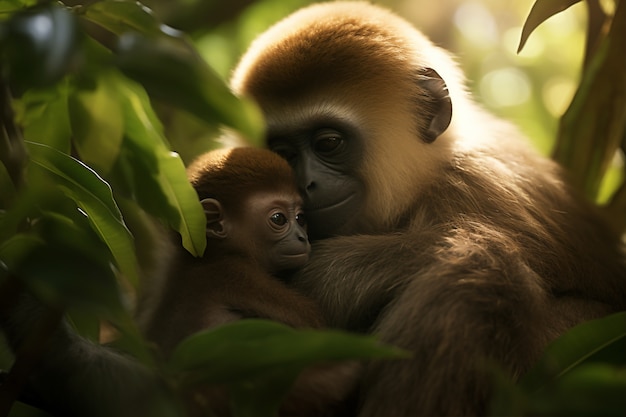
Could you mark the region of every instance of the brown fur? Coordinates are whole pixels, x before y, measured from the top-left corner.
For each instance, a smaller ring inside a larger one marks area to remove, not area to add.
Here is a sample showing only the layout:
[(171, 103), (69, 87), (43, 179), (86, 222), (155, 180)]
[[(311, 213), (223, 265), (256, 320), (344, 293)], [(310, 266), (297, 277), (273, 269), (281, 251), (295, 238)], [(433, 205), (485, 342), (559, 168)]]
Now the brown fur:
[[(360, 416), (477, 415), (485, 413), (490, 390), (486, 364), (498, 363), (516, 379), (535, 362), (547, 343), (578, 323), (626, 308), (626, 268), (621, 240), (610, 232), (598, 214), (570, 188), (560, 167), (532, 151), (517, 131), (479, 108), (465, 91), (461, 75), (451, 57), (394, 14), (365, 3), (338, 2), (313, 5), (278, 23), (255, 42), (233, 75), (233, 89), (258, 100), (267, 117), (269, 130), (285, 133), (313, 120), (340, 119), (357, 127), (366, 145), (360, 174), (368, 189), (368, 199), (360, 212), (353, 214), (363, 222), (349, 234), (314, 242), (312, 260), (293, 278), (296, 286), (318, 301), (330, 325), (375, 333), (387, 342), (413, 351), (411, 360), (376, 363), (368, 366), (362, 385)], [(453, 106), (451, 127), (431, 144), (417, 137), (429, 115), (423, 111), (424, 94), (415, 79), (426, 67), (434, 68), (447, 83)]]

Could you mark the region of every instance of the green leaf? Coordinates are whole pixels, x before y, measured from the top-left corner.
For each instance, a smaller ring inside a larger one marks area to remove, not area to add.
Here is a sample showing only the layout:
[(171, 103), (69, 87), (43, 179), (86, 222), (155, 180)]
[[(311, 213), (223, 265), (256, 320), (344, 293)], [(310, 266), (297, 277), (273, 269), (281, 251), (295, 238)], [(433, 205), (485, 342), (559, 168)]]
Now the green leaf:
[(70, 88), (67, 82), (62, 82), (54, 86), (46, 89), (28, 89), (16, 103), (16, 120), (22, 126), (24, 139), (30, 141), (47, 145), (65, 153), (70, 153), (70, 146), (71, 131), (68, 110), (68, 96), (70, 92)]
[(100, 178), (97, 173), (83, 163), (70, 156), (56, 150), (48, 146), (37, 143), (27, 141), (26, 144), (30, 154), (32, 163), (44, 169), (48, 172), (55, 175), (56, 178), (66, 180), (58, 184), (63, 185), (69, 183), (75, 189), (81, 192), (85, 195), (90, 195), (100, 203), (116, 222), (123, 225), (120, 212), (112, 196), (111, 190), (107, 183)]
[(626, 392), (626, 367), (614, 367), (605, 363), (589, 363), (576, 368), (564, 376), (559, 381), (543, 390), (529, 397), (524, 415), (565, 416), (569, 417), (576, 416), (606, 416), (623, 417), (626, 413), (626, 402), (623, 397)]
[[(33, 222), (30, 230), (37, 233), (48, 242), (53, 241), (57, 241), (62, 242), (64, 246), (74, 248), (87, 256), (91, 259), (96, 259), (106, 266), (110, 261), (110, 254), (105, 245), (99, 237), (91, 227), (87, 216), (76, 208), (76, 204), (72, 201), (57, 195), (51, 199), (56, 201), (41, 202), (45, 204), (57, 203), (50, 209), (40, 209), (40, 213), (36, 221)], [(61, 204), (65, 201), (71, 204)]]
[[(235, 97), (221, 79), (215, 73), (183, 39), (163, 36), (156, 38), (149, 38), (136, 34), (128, 34), (120, 38), (117, 54), (117, 63), (125, 73), (142, 84), (151, 95), (183, 109), (205, 121), (229, 126), (241, 132), (249, 139), (259, 143), (263, 135), (263, 118), (257, 106), (250, 101)], [(153, 71), (156, 67), (160, 71)]]
[[(551, 157), (568, 170), (570, 182), (585, 193), (589, 199), (595, 200), (603, 178), (621, 145), (626, 134), (626, 62), (623, 58), (626, 47), (626, 2), (618, 2), (608, 34), (600, 41), (592, 57), (585, 67), (579, 87), (574, 96), (570, 105), (560, 121), (556, 144)], [(617, 215), (623, 218), (623, 210), (618, 210)], [(615, 222), (616, 226), (623, 226), (623, 222)]]
[(255, 377), (282, 367), (303, 368), (316, 362), (373, 358), (398, 358), (403, 352), (396, 348), (380, 345), (374, 337), (329, 330), (320, 331), (316, 330), (296, 329), (273, 321), (250, 319), (239, 321), (216, 328), (194, 334), (183, 341), (176, 347), (170, 359), (170, 366), (175, 371), (202, 372), (198, 376), (202, 381), (215, 383), (232, 382)]
[(35, 4), (37, 0), (0, 0), (0, 13), (4, 13), (11, 12), (18, 10), (26, 6), (30, 6)]
[(626, 338), (626, 311), (603, 318), (583, 323), (577, 326), (550, 344), (540, 361), (519, 382), (525, 390), (530, 392), (538, 390), (554, 381), (564, 377), (583, 363), (602, 361), (609, 361), (616, 363), (626, 364)]
[(171, 225), (180, 233), (182, 239), (182, 245), (193, 255), (198, 256), (202, 256), (206, 248), (206, 218), (198, 199), (197, 193), (190, 184), (186, 176), (181, 174), (186, 172), (184, 165), (178, 154), (174, 153), (166, 155), (162, 155), (159, 161), (160, 173), (158, 180), (162, 190), (163, 190), (169, 202), (173, 202), (176, 206), (180, 215), (177, 222)]
[(526, 21), (523, 27), (519, 45), (518, 48), (518, 54), (522, 50), (531, 33), (542, 23), (554, 15), (565, 10), (574, 4), (575, 4), (583, 0), (537, 0), (534, 4)]
[(17, 194), (9, 209), (0, 216), (0, 243), (10, 238), (14, 235), (18, 233), (22, 226), (29, 217), (35, 217), (37, 214), (37, 206), (45, 197), (50, 190), (40, 186), (40, 182), (35, 181), (30, 183), (23, 191)]
[(96, 2), (84, 8), (84, 17), (89, 20), (105, 28), (116, 35), (121, 35), (128, 32), (137, 32), (145, 34), (158, 35), (165, 33), (172, 33), (176, 31), (163, 25), (156, 19), (152, 10), (137, 1), (119, 0), (105, 0)]
[(196, 193), (188, 180), (183, 162), (177, 154), (169, 150), (162, 132), (162, 128), (158, 119), (151, 108), (149, 99), (143, 89), (134, 83), (120, 78), (118, 85), (123, 113), (125, 118), (125, 139), (117, 168), (119, 177), (130, 186), (137, 200), (146, 211), (164, 220), (181, 234), (184, 248), (197, 257), (202, 255), (206, 246), (205, 225), (205, 217)]
[(79, 89), (69, 98), (69, 106), (74, 143), (82, 161), (95, 169), (103, 175), (109, 173), (118, 157), (124, 134), (124, 116), (119, 97), (115, 76), (109, 71), (100, 71), (92, 89)]
[(12, 15), (3, 27), (2, 45), (3, 53), (3, 69), (11, 83), (19, 90), (25, 90), (31, 87), (43, 87), (51, 85), (58, 81), (69, 71), (78, 52), (79, 38), (81, 34), (75, 16), (63, 6), (55, 2), (47, 2), (20, 11)]
[(123, 309), (116, 283), (115, 275), (108, 264), (100, 259), (94, 259), (86, 252), (66, 243), (74, 241), (72, 234), (75, 230), (65, 229), (63, 234), (48, 237), (52, 239), (47, 241), (37, 236), (18, 234), (0, 246), (0, 257), (14, 274), (25, 281), (37, 295), (48, 303), (62, 307), (70, 305), (102, 315), (112, 317), (119, 316)]
[(0, 259), (5, 266), (10, 270), (14, 270), (17, 269), (18, 265), (23, 262), (30, 252), (34, 251), (37, 248), (42, 247), (45, 243), (42, 238), (34, 235), (20, 233), (13, 236), (0, 244)]
[(124, 224), (119, 210), (112, 196), (110, 187), (91, 169), (79, 161), (52, 148), (31, 142), (26, 142), (31, 158), (30, 170), (39, 170), (52, 175), (56, 185), (63, 193), (74, 201), (86, 214), (93, 229), (107, 246), (124, 275), (134, 284), (138, 284), (138, 271), (132, 236)]
[(284, 397), (300, 372), (305, 368), (319, 362), (377, 358), (398, 358), (407, 355), (398, 349), (381, 345), (371, 336), (356, 335), (330, 330), (319, 331), (293, 328), (273, 321), (246, 319), (195, 334), (182, 341), (175, 349), (168, 364), (171, 372), (184, 374), (183, 387), (200, 383), (228, 384), (234, 416), (241, 417), (276, 416)]

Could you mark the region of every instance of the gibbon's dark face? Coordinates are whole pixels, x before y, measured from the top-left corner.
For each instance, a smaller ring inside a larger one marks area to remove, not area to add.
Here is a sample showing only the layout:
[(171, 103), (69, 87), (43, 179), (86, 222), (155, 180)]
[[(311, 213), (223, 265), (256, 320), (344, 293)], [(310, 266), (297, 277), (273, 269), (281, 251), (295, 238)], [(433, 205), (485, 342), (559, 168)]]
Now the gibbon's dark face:
[(245, 201), (244, 210), (245, 215), (233, 222), (231, 229), (231, 240), (251, 243), (259, 262), (266, 265), (266, 271), (275, 272), (303, 267), (308, 260), (310, 251), (310, 245), (308, 240), (306, 219), (303, 212), (301, 198), (294, 189), (289, 192), (261, 192), (252, 195)]
[(362, 156), (362, 145), (357, 133), (348, 127), (338, 122), (329, 121), (323, 122), (318, 121), (295, 132), (270, 132), (268, 139), (269, 148), (287, 160), (296, 173), (299, 189), (303, 197), (305, 210), (309, 228), (309, 235), (312, 240), (338, 235), (350, 234), (358, 220), (359, 212), (365, 201), (365, 186), (357, 174), (357, 166)]

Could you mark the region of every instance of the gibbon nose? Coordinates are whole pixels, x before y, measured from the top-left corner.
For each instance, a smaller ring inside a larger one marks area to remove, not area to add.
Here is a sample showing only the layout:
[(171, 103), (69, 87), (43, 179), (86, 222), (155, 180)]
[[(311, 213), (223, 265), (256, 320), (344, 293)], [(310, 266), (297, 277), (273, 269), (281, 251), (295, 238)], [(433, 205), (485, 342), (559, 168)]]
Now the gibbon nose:
[(301, 186), (299, 187), (302, 193), (308, 196), (310, 196), (317, 189), (317, 185), (315, 181), (309, 181), (305, 184), (307, 185)]

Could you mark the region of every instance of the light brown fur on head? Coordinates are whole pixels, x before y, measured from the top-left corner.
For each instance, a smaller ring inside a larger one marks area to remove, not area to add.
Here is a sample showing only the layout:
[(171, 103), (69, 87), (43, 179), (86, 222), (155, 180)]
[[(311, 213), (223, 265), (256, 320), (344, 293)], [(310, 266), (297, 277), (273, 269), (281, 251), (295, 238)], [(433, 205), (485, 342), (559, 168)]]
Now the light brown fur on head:
[[(332, 2), (312, 5), (297, 12), (274, 26), (255, 41), (234, 72), (231, 83), (236, 93), (251, 96), (259, 101), (266, 115), (270, 131), (275, 126), (297, 126), (313, 118), (327, 116), (343, 119), (358, 127), (366, 142), (363, 177), (368, 191), (367, 211), (361, 214), (363, 221), (375, 230), (387, 228), (396, 222), (416, 196), (416, 186), (426, 188), (429, 183), (438, 180), (437, 172), (453, 163), (456, 141), (462, 139), (467, 143), (481, 140), (473, 131), (461, 131), (458, 126), (491, 122), (467, 96), (462, 76), (456, 64), (446, 52), (436, 47), (416, 29), (392, 13), (364, 2)], [(419, 139), (419, 132), (423, 130), (429, 109), (424, 105), (430, 98), (419, 82), (426, 68), (435, 68), (446, 83), (453, 103), (453, 114), (450, 126), (433, 144), (425, 143)], [(399, 200), (398, 195), (408, 196), (405, 202)], [(386, 137), (390, 140), (371, 140)], [(389, 183), (397, 184), (391, 189)]]

